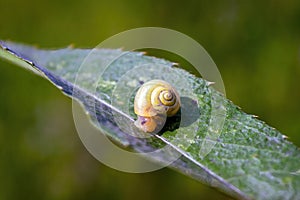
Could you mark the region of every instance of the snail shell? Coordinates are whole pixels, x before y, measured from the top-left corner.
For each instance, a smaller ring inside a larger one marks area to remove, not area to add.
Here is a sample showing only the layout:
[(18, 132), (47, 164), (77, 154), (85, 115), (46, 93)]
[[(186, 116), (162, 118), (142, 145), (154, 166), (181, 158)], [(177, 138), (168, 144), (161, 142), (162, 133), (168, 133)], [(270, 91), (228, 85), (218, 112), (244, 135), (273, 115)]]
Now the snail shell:
[(151, 81), (144, 83), (139, 89), (136, 94), (134, 102), (134, 112), (139, 116), (135, 123), (136, 126), (145, 132), (153, 132), (161, 129), (165, 123), (167, 117), (175, 115), (178, 111), (180, 107), (180, 98), (178, 92), (168, 83), (164, 81), (160, 80), (151, 80)]

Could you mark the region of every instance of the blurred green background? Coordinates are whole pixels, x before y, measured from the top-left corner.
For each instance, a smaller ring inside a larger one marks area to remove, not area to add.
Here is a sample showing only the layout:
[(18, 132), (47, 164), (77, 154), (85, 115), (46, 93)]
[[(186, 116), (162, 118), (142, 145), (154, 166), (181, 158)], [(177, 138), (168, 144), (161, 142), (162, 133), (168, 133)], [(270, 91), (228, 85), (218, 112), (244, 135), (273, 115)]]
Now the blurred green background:
[[(115, 0), (103, 1), (95, 0), (87, 1), (55, 0), (49, 1), (27, 0), (0, 0), (1, 15), (0, 20), (0, 39), (20, 42), (46, 48), (60, 48), (73, 44), (77, 47), (93, 47), (105, 39), (124, 30), (145, 26), (156, 26), (174, 29), (190, 36), (204, 46), (218, 66), (224, 81), (228, 97), (245, 111), (257, 115), (269, 124), (289, 136), (289, 140), (300, 146), (300, 7), (300, 1), (294, 0), (256, 1), (163, 1), (139, 0), (127, 1)], [(89, 154), (81, 143), (74, 127), (71, 109), (71, 100), (62, 94), (47, 81), (11, 64), (0, 61), (0, 184), (0, 199), (126, 199), (208, 199), (230, 199), (227, 196), (169, 169), (165, 169), (145, 174), (127, 174), (109, 168), (100, 163)]]

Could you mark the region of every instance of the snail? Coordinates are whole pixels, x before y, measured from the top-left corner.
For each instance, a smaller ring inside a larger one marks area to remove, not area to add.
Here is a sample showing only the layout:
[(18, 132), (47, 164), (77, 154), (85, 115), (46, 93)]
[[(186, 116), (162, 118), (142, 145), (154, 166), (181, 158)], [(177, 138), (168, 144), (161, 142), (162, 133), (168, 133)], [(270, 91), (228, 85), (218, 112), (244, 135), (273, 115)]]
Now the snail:
[(135, 97), (134, 102), (134, 111), (138, 117), (136, 121), (135, 120), (135, 125), (140, 129), (145, 132), (152, 133), (155, 131), (159, 131), (164, 125), (167, 117), (173, 116), (177, 113), (180, 108), (181, 103), (180, 102), (180, 98), (178, 92), (168, 83), (162, 80), (151, 80), (151, 81), (144, 83), (138, 90)]

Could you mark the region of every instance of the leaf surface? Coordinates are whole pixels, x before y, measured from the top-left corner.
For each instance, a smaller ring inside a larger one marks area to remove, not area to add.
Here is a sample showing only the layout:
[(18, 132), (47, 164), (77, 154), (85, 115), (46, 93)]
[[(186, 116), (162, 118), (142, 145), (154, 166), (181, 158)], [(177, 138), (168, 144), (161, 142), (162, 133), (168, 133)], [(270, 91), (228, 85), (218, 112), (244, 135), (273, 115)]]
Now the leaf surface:
[[(69, 48), (57, 50), (40, 50), (33, 47), (7, 42), (0, 42), (0, 56), (47, 79), (64, 93), (82, 104), (89, 115), (91, 122), (105, 134), (124, 147), (139, 152), (155, 152), (148, 157), (160, 163), (165, 163), (179, 156), (170, 166), (183, 173), (239, 199), (300, 199), (300, 149), (288, 141), (284, 135), (253, 116), (245, 113), (221, 94), (212, 88), (209, 82), (194, 76), (182, 69), (173, 66), (173, 63), (162, 59), (146, 56), (138, 52), (124, 52), (120, 50), (106, 49), (98, 49), (94, 50)], [(153, 79), (162, 79), (166, 80), (176, 87), (181, 96), (182, 105), (181, 112), (173, 118), (173, 122), (167, 124), (167, 129), (161, 134), (146, 138), (136, 137), (131, 133), (138, 133), (133, 123), (136, 117), (133, 111), (133, 102), (134, 92), (143, 82)], [(165, 151), (160, 151), (163, 147), (167, 147)]]

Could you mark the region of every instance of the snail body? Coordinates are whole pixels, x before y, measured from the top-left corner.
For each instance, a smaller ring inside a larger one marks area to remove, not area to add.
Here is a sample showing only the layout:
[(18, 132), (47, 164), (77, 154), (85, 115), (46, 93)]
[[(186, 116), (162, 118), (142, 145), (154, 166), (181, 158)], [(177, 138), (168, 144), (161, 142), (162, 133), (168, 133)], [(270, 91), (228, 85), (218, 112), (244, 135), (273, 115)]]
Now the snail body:
[(134, 102), (134, 112), (137, 114), (138, 118), (134, 124), (144, 132), (153, 132), (161, 129), (164, 124), (166, 120), (166, 117), (170, 117), (176, 114), (180, 108), (180, 98), (178, 92), (168, 83), (164, 81), (160, 80), (151, 80), (151, 81), (144, 83), (139, 89), (136, 94)]

